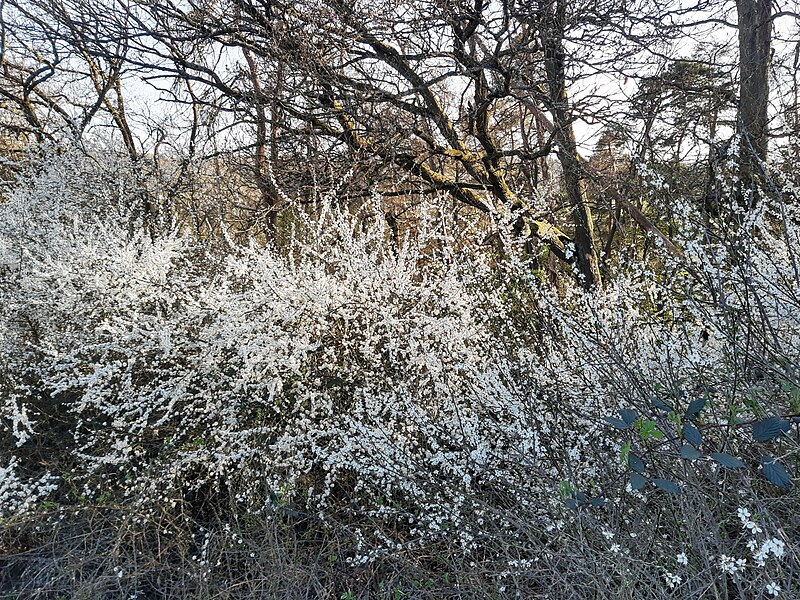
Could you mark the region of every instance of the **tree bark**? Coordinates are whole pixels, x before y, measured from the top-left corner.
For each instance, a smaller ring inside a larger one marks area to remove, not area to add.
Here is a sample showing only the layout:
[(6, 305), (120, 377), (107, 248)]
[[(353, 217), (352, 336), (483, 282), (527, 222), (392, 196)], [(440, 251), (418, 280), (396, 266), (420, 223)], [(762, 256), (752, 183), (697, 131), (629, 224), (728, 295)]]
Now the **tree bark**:
[(740, 71), (740, 88), (738, 114), (738, 124), (743, 146), (740, 152), (740, 175), (743, 191), (753, 187), (760, 171), (767, 158), (768, 136), (769, 65), (771, 50), (772, 24), (771, 16), (772, 0), (737, 0)]
[(600, 288), (601, 279), (596, 251), (596, 245), (591, 211), (588, 204), (571, 116), (566, 86), (565, 63), (565, 51), (563, 45), (563, 40), (566, 23), (566, 0), (554, 0), (545, 4), (540, 30), (548, 88), (554, 127), (553, 139), (558, 148), (557, 155), (563, 171), (563, 185), (571, 210), (575, 231), (573, 240), (575, 247), (574, 263), (582, 286), (586, 289)]
[[(267, 231), (274, 236), (276, 224), (276, 214), (278, 201), (272, 185), (267, 145), (268, 141), (266, 112), (264, 106), (264, 95), (256, 62), (250, 50), (245, 48), (243, 54), (248, 65), (255, 98), (256, 127), (256, 147), (255, 151), (256, 179), (261, 198), (261, 207), (264, 211)], [(272, 149), (276, 144), (272, 139)]]

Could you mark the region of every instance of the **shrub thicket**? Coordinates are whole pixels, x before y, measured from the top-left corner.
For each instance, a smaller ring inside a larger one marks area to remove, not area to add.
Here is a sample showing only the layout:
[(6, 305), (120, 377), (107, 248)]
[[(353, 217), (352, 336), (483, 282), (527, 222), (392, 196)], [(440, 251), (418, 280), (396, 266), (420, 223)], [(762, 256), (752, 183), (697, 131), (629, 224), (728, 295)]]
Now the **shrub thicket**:
[(398, 248), (382, 228), (325, 204), (319, 216), (297, 218), (296, 233), (284, 248), (213, 243), (180, 235), (135, 235), (130, 210), (141, 191), (131, 165), (68, 154), (52, 157), (18, 181), (0, 208), (0, 376), (2, 416), (0, 478), (0, 591), (25, 597), (382, 597), (734, 598), (797, 597), (798, 543), (797, 500), (800, 332), (799, 217), (775, 192), (756, 209), (729, 220), (726, 236), (713, 237), (690, 205), (683, 206), (677, 238), (687, 255), (678, 262), (620, 264), (605, 290), (589, 293), (568, 286), (557, 292), (542, 283), (533, 263), (511, 249), (503, 260), (489, 257), (432, 218)]

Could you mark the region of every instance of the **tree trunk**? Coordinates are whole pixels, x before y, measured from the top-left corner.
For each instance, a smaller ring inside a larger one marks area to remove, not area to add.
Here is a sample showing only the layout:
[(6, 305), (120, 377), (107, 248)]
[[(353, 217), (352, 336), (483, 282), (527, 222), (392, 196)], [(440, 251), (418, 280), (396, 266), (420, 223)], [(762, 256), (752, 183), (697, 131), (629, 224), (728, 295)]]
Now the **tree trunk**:
[(588, 205), (569, 107), (568, 95), (566, 90), (564, 36), (566, 13), (566, 0), (556, 0), (546, 4), (540, 29), (549, 94), (554, 124), (553, 138), (558, 147), (557, 155), (563, 171), (563, 184), (571, 210), (575, 231), (574, 236), (575, 254), (573, 258), (581, 284), (586, 290), (601, 286), (601, 279), (595, 247), (595, 240), (591, 211)]
[(771, 49), (772, 22), (771, 18), (772, 0), (737, 0), (740, 68), (740, 89), (738, 113), (738, 124), (743, 146), (740, 151), (740, 175), (743, 193), (752, 188), (767, 157), (768, 135), (769, 66)]
[[(274, 236), (276, 223), (276, 214), (278, 202), (277, 197), (273, 189), (268, 153), (267, 119), (264, 104), (263, 91), (256, 63), (249, 49), (244, 49), (243, 53), (249, 68), (251, 81), (255, 97), (256, 126), (257, 124), (255, 157), (256, 167), (256, 180), (261, 197), (260, 208), (264, 211), (267, 233)], [(272, 140), (273, 152), (275, 147), (275, 140)]]

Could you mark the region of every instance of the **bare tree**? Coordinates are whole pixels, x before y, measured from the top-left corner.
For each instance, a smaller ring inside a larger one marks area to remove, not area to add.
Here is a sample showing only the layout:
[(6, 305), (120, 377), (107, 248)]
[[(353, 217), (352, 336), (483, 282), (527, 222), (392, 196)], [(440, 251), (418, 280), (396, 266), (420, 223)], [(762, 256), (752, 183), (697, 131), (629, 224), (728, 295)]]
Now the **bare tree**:
[[(346, 202), (358, 202), (375, 193), (385, 198), (387, 217), (398, 239), (402, 206), (425, 194), (449, 194), (457, 210), (479, 221), (512, 225), (531, 251), (565, 260), (587, 289), (601, 287), (598, 247), (608, 256), (625, 215), (644, 232), (669, 240), (655, 225), (662, 215), (648, 215), (610, 179), (622, 172), (598, 174), (582, 156), (575, 124), (590, 123), (639, 140), (630, 161), (670, 161), (674, 172), (688, 172), (699, 165), (711, 182), (715, 140), (732, 99), (726, 72), (717, 68), (716, 57), (675, 60), (671, 40), (691, 39), (686, 32), (704, 25), (738, 27), (741, 58), (739, 121), (744, 140), (752, 146), (750, 173), (766, 159), (770, 1), (740, 0), (738, 25), (705, 15), (722, 0), (700, 0), (695, 4), (651, 0), (578, 2), (574, 0), (429, 0), (374, 2), (255, 0), (131, 2), (106, 6), (91, 0), (8, 0), (4, 6), (2, 31), (17, 44), (4, 44), (3, 65), (7, 72), (0, 91), (16, 108), (16, 125), (36, 136), (54, 135), (41, 118), (60, 119), (60, 128), (78, 137), (103, 118), (117, 130), (131, 159), (161, 159), (168, 135), (159, 132), (151, 149), (139, 142), (125, 102), (124, 79), (131, 72), (189, 117), (184, 135), (191, 160), (246, 164), (233, 180), (250, 185), (253, 199), (241, 203), (243, 230), (256, 223), (267, 236), (279, 235), (281, 213), (289, 197), (311, 202), (318, 189), (334, 191)], [(612, 82), (638, 80), (639, 91), (632, 102), (610, 89)], [(175, 187), (188, 176), (187, 156), (176, 158)], [(69, 87), (79, 80), (92, 94), (76, 97)], [(36, 59), (23, 58), (23, 50), (36, 39)], [(595, 232), (597, 220), (609, 223), (607, 232)], [(673, 156), (666, 158), (656, 151), (669, 146)], [(678, 256), (680, 250), (665, 242), (664, 247)], [(198, 153), (201, 138), (211, 142)], [(634, 107), (639, 120), (627, 118)]]
[[(158, 65), (162, 71), (212, 87), (226, 98), (231, 112), (249, 106), (255, 126), (254, 159), (265, 210), (275, 213), (277, 187), (266, 159), (279, 153), (278, 139), (289, 149), (303, 139), (325, 139), (326, 154), (371, 170), (370, 165), (394, 165), (421, 190), (449, 193), (456, 201), (496, 220), (511, 214), (519, 231), (530, 231), (559, 256), (573, 263), (586, 288), (599, 285), (593, 219), (586, 194), (573, 123), (582, 114), (568, 99), (569, 78), (578, 63), (567, 47), (573, 32), (591, 27), (615, 35), (625, 27), (604, 25), (627, 17), (610, 4), (582, 12), (565, 0), (527, 4), (482, 0), (361, 5), (333, 1), (262, 4), (248, 0), (210, 5), (134, 4), (131, 10), (136, 27), (146, 34), (133, 53), (138, 64)], [(547, 169), (546, 158), (555, 152), (561, 165), (566, 211), (560, 215), (534, 211), (531, 195)], [(175, 52), (177, 39), (182, 46), (216, 45), (227, 64), (235, 65), (234, 48), (241, 48), (245, 66), (224, 71), (197, 60), (195, 52)], [(395, 194), (388, 181), (382, 192)], [(373, 179), (369, 184), (380, 189), (383, 184)], [(273, 149), (267, 154), (268, 136)]]

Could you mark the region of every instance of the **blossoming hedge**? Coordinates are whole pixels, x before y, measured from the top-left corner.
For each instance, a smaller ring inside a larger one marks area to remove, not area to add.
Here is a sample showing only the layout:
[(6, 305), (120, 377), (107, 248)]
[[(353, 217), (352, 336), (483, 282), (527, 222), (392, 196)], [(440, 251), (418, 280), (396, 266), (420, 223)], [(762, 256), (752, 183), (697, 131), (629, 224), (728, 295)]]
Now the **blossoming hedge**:
[[(797, 509), (800, 324), (797, 216), (781, 196), (742, 217), (730, 239), (710, 237), (688, 202), (675, 237), (685, 251), (682, 259), (621, 264), (603, 291), (548, 288), (525, 255), (490, 256), (431, 217), (398, 248), (380, 226), (326, 204), (319, 215), (297, 217), (295, 235), (282, 247), (209, 242), (179, 231), (159, 237), (140, 233), (133, 215), (144, 186), (133, 165), (69, 153), (50, 156), (15, 183), (0, 206), (0, 405), (2, 413), (0, 476), (0, 567), (0, 589), (44, 597), (59, 593), (140, 597), (235, 595), (236, 584), (262, 598), (269, 579), (288, 578), (323, 597), (357, 597), (360, 589), (379, 597), (591, 597), (768, 597), (794, 593), (792, 574), (799, 568)], [(303, 543), (327, 558), (311, 568)]]

